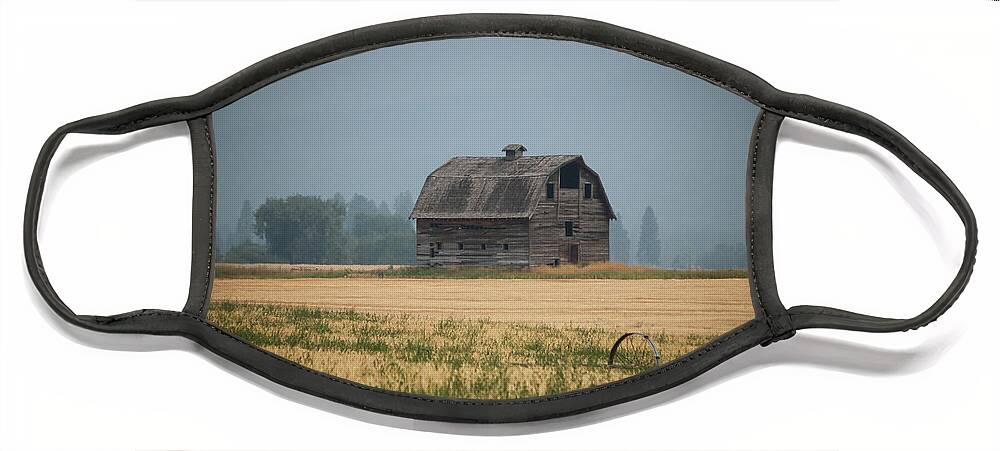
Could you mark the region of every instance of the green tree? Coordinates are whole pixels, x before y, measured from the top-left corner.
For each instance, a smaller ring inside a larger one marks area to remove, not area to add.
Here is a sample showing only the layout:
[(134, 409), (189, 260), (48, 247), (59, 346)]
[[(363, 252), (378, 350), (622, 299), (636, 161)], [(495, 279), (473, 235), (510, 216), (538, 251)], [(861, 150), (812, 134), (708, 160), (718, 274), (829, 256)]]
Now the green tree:
[(288, 263), (339, 263), (348, 262), (345, 239), (343, 228), (346, 207), (340, 199), (323, 199), (317, 196), (294, 195), (284, 198), (270, 198), (255, 211), (256, 234), (264, 240), (267, 245), (268, 253)]
[(659, 266), (662, 252), (659, 236), (659, 228), (657, 219), (655, 214), (651, 207), (647, 206), (641, 220), (640, 235), (638, 243), (637, 263), (641, 265), (652, 266)]
[(362, 195), (355, 193), (352, 197), (348, 205), (347, 212), (352, 216), (364, 213), (375, 213), (376, 210), (375, 202)]
[(262, 244), (256, 235), (255, 228), (256, 228), (254, 210), (249, 200), (244, 200), (241, 209), (240, 215), (234, 229), (228, 234), (228, 239), (225, 244), (219, 247), (225, 251), (218, 260), (233, 263), (262, 263), (275, 261), (275, 257), (268, 254), (266, 245)]
[(406, 216), (400, 216), (392, 214), (366, 214), (354, 216), (354, 227), (352, 232), (353, 250), (352, 254), (354, 263), (365, 264), (412, 264), (416, 262), (415, 250), (416, 246), (416, 237), (414, 228)]
[(224, 255), (221, 260), (230, 263), (262, 263), (279, 262), (279, 260), (268, 253), (268, 249), (266, 245), (253, 242), (249, 240), (246, 240), (241, 243), (231, 247)]
[(345, 229), (349, 231), (354, 231), (354, 218), (362, 214), (374, 214), (378, 211), (375, 202), (362, 195), (355, 193), (347, 205)]

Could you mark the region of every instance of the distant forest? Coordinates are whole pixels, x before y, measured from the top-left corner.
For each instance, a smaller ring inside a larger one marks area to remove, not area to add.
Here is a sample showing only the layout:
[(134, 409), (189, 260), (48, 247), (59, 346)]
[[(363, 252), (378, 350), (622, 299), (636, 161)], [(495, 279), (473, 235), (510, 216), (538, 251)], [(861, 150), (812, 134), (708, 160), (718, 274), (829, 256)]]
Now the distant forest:
[(395, 196), (391, 207), (384, 201), (378, 203), (357, 193), (347, 202), (341, 194), (326, 199), (316, 196), (295, 195), (283, 198), (269, 198), (254, 210), (249, 201), (244, 201), (238, 221), (229, 241), (232, 245), (220, 256), (220, 261), (236, 263), (299, 263), (324, 264), (416, 264), (416, 251), (415, 222), (407, 219), (415, 201), (413, 195), (408, 191)]
[(634, 245), (623, 220), (611, 220), (609, 237), (610, 261), (639, 265), (680, 269), (734, 269), (746, 267), (746, 254), (731, 244), (718, 243), (709, 249), (703, 249), (696, 253), (690, 249), (676, 249), (671, 253), (676, 256), (668, 261), (662, 257), (667, 252), (666, 245), (660, 241), (661, 234), (658, 220), (652, 207), (646, 206), (640, 222), (638, 241)]
[[(407, 191), (395, 196), (391, 205), (385, 201), (378, 202), (356, 193), (348, 201), (339, 193), (332, 198), (298, 195), (281, 198), (269, 198), (256, 208), (244, 200), (236, 227), (228, 235), (220, 261), (234, 263), (382, 264), (416, 264), (415, 222), (408, 218), (415, 201), (411, 192)], [(733, 245), (719, 244), (702, 252), (680, 251), (670, 262), (663, 259), (668, 244), (661, 243), (658, 220), (652, 208), (647, 206), (640, 221), (638, 239), (635, 243), (622, 220), (612, 220), (610, 226), (610, 259), (615, 262), (682, 269), (720, 269), (745, 268), (746, 256)]]

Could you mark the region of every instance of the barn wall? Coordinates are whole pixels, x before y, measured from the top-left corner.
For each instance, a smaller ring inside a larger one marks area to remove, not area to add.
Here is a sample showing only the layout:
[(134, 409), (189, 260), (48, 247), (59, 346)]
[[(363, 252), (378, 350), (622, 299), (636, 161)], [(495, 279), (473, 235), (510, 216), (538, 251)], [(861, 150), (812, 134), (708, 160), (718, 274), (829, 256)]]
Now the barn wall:
[[(581, 185), (579, 191), (580, 200), (579, 205), (579, 224), (575, 235), (578, 235), (581, 241), (580, 252), (580, 262), (585, 263), (605, 262), (609, 260), (609, 210), (603, 194), (599, 189), (596, 176), (588, 171), (584, 171), (581, 175)], [(593, 199), (583, 199), (584, 187), (584, 182), (591, 183), (593, 188)]]
[[(603, 193), (599, 189), (596, 175), (581, 168), (580, 189), (566, 188), (559, 188), (559, 175), (557, 171), (547, 181), (556, 185), (556, 199), (548, 199), (543, 196), (529, 224), (529, 232), (531, 252), (530, 261), (532, 265), (550, 265), (558, 258), (562, 264), (570, 262), (570, 244), (579, 244), (579, 264), (609, 261), (609, 208)], [(574, 237), (565, 237), (564, 221), (574, 221)], [(594, 191), (593, 199), (584, 199), (584, 183), (591, 183)]]
[[(473, 219), (468, 220), (440, 219), (417, 219), (417, 261), (422, 264), (459, 265), (528, 265), (529, 259), (528, 224), (526, 220), (503, 220)], [(508, 244), (509, 250), (503, 250), (503, 244)], [(459, 250), (459, 243), (464, 243), (464, 249)], [(482, 244), (486, 244), (486, 250), (482, 249)], [(441, 243), (441, 248), (437, 248), (437, 243)], [(432, 247), (435, 255), (431, 257)]]

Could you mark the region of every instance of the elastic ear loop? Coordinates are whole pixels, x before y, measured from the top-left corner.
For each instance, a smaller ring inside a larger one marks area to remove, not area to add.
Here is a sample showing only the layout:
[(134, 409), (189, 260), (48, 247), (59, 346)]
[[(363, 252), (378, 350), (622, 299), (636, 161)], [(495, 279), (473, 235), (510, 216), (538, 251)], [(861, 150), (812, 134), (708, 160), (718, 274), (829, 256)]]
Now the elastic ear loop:
[[(122, 134), (159, 125), (163, 125), (177, 121), (165, 118), (146, 122), (141, 126), (136, 126), (140, 121), (123, 122), (119, 120), (110, 120), (111, 116), (118, 113), (112, 113), (107, 115), (91, 117), (61, 126), (44, 143), (35, 164), (29, 185), (25, 209), (23, 229), (23, 243), (28, 272), (32, 280), (42, 297), (57, 314), (66, 321), (84, 328), (106, 332), (159, 334), (172, 335), (177, 333), (162, 323), (157, 324), (155, 318), (167, 316), (175, 318), (186, 315), (182, 312), (154, 309), (146, 309), (109, 316), (78, 315), (63, 302), (51, 284), (43, 265), (37, 237), (37, 231), (43, 193), (50, 163), (56, 151), (67, 134), (74, 133), (113, 135)], [(149, 109), (144, 104), (125, 111), (140, 113)]]
[(903, 319), (889, 318), (867, 315), (830, 307), (807, 305), (793, 306), (786, 311), (794, 329), (825, 328), (883, 333), (905, 331), (920, 328), (934, 321), (951, 307), (969, 282), (974, 264), (978, 241), (976, 220), (973, 211), (963, 195), (939, 167), (902, 135), (884, 123), (865, 113), (838, 105), (835, 113), (840, 121), (802, 113), (777, 111), (783, 115), (864, 137), (883, 147), (905, 164), (947, 200), (964, 224), (966, 237), (963, 260), (956, 276), (941, 296), (925, 311), (911, 318)]

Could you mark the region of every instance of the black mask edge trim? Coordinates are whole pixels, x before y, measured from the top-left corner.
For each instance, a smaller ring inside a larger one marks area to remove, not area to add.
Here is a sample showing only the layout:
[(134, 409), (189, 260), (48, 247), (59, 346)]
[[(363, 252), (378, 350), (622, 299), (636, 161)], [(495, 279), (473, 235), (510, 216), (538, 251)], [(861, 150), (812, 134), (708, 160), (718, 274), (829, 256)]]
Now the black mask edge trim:
[[(56, 295), (44, 271), (37, 241), (37, 222), (47, 170), (56, 149), (67, 133), (119, 134), (178, 121), (209, 120), (206, 116), (243, 96), (285, 76), (345, 56), (385, 46), (436, 39), (483, 36), (531, 37), (569, 40), (619, 50), (692, 75), (740, 95), (767, 111), (863, 136), (887, 148), (945, 197), (966, 225), (966, 255), (957, 277), (938, 301), (924, 313), (908, 320), (885, 319), (816, 306), (796, 306), (786, 311), (794, 329), (824, 327), (880, 332), (911, 329), (927, 324), (949, 308), (969, 280), (975, 255), (977, 230), (974, 216), (964, 197), (939, 168), (897, 132), (871, 116), (837, 104), (807, 96), (782, 92), (744, 69), (668, 41), (606, 23), (570, 17), (508, 14), (466, 14), (419, 18), (366, 27), (314, 41), (266, 59), (197, 94), (149, 102), (112, 113), (83, 119), (60, 127), (45, 142), (37, 160), (29, 186), (24, 219), (24, 248), (29, 274), (45, 301), (65, 320), (81, 327), (106, 332), (186, 336), (228, 359), (275, 382), (317, 396), (368, 410), (421, 419), (466, 422), (508, 422), (531, 421), (575, 414), (640, 398), (683, 383), (748, 348), (775, 340), (775, 325), (760, 316), (672, 363), (622, 381), (550, 397), (492, 401), (435, 398), (379, 390), (319, 373), (251, 346), (205, 322), (186, 306), (185, 311), (143, 310), (108, 317), (77, 315)], [(767, 286), (761, 264), (757, 265), (762, 289)]]
[(210, 301), (214, 273), (215, 231), (215, 175), (215, 149), (210, 116), (188, 121), (192, 146), (193, 180), (192, 209), (192, 241), (190, 282), (188, 299), (182, 311), (200, 318), (204, 318)]
[(773, 262), (772, 244), (773, 240), (771, 215), (772, 209), (772, 193), (775, 151), (778, 134), (784, 117), (763, 109), (755, 122), (747, 156), (747, 187), (745, 191), (746, 225), (746, 237), (751, 296), (757, 309), (757, 317), (764, 321), (770, 332), (770, 337), (763, 345), (792, 337), (795, 331), (788, 314), (778, 295)]

